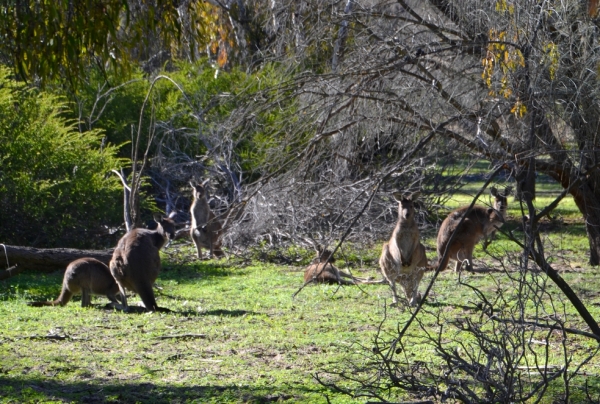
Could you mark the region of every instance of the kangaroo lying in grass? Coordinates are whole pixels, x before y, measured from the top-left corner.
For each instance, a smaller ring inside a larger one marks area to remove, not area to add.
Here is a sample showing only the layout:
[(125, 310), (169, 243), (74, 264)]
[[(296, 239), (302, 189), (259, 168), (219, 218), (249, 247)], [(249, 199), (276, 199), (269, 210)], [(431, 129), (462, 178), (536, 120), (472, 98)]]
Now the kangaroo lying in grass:
[(340, 270), (332, 264), (336, 261), (331, 251), (322, 249), (319, 245), (316, 249), (316, 257), (310, 265), (306, 269), (304, 275), (304, 280), (305, 284), (310, 282), (317, 283), (340, 284), (347, 285), (380, 283), (383, 281), (376, 281), (369, 278), (365, 278), (355, 277)]
[(398, 305), (398, 298), (396, 288), (396, 283), (400, 284), (411, 306), (417, 305), (421, 301), (421, 296), (418, 292), (418, 286), (428, 265), (425, 248), (420, 241), (420, 233), (415, 218), (414, 202), (418, 196), (418, 192), (406, 197), (396, 191), (393, 195), (398, 204), (398, 221), (389, 241), (383, 245), (382, 251), (379, 261), (382, 274), (391, 287), (393, 295), (393, 305)]
[(123, 297), (123, 305), (128, 309), (125, 293), (126, 288), (138, 294), (142, 300), (146, 309), (152, 311), (170, 311), (158, 307), (155, 298), (152, 287), (157, 278), (161, 268), (159, 250), (166, 244), (169, 239), (174, 237), (175, 229), (173, 221), (169, 218), (158, 215), (154, 218), (158, 225), (156, 229), (152, 230), (136, 228), (124, 235), (119, 241), (115, 249), (109, 266), (111, 272), (117, 283)]
[(83, 308), (91, 305), (91, 295), (104, 295), (117, 307), (122, 307), (117, 300), (118, 296), (122, 298), (118, 285), (111, 274), (107, 265), (96, 259), (92, 258), (82, 258), (74, 261), (68, 265), (64, 275), (61, 293), (57, 299), (53, 301), (29, 302), (28, 305), (36, 307), (49, 306), (66, 305), (70, 300), (74, 294), (82, 293), (82, 297), (81, 304)]
[[(483, 238), (485, 248), (491, 242), (497, 229), (504, 223), (507, 209), (507, 197), (511, 191), (511, 187), (506, 187), (504, 194), (500, 194), (493, 186), (490, 193), (495, 197), (493, 209), (475, 205), (469, 212), (467, 207), (462, 207), (451, 212), (442, 223), (437, 236), (437, 249), (438, 259), (442, 258), (447, 249), (446, 257), (441, 264), (441, 271), (446, 268), (450, 259), (456, 261), (455, 272), (460, 271), (463, 261), (466, 265), (468, 271), (473, 271), (473, 251), (476, 244)], [(456, 233), (450, 243), (450, 239), (453, 233)], [(464, 215), (464, 220), (460, 223)]]

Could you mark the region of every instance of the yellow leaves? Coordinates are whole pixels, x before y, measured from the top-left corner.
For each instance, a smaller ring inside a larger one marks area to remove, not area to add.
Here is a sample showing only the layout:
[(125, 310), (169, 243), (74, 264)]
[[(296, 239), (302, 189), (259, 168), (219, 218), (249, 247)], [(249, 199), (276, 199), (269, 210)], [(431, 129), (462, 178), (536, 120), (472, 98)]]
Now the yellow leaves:
[[(511, 79), (513, 72), (519, 68), (525, 66), (525, 61), (522, 52), (516, 47), (511, 45), (506, 39), (507, 35), (506, 31), (497, 31), (492, 28), (489, 32), (489, 40), (485, 55), (482, 61), (483, 70), (482, 73), (482, 78), (486, 86), (490, 89), (489, 96), (501, 96), (508, 99), (513, 96), (512, 82)], [(520, 104), (515, 106), (514, 112), (518, 117), (526, 113), (526, 108)]]
[[(499, 76), (501, 86), (498, 93), (508, 99), (512, 95), (512, 91), (508, 77), (511, 72), (524, 65), (524, 59), (520, 50), (513, 47), (508, 47), (506, 42), (506, 31), (497, 32), (493, 29), (489, 31), (489, 41), (485, 56), (482, 60), (483, 71), (482, 72), (482, 78), (488, 88), (492, 89), (494, 82), (494, 75), (496, 72), (501, 75)], [(495, 95), (497, 91), (491, 90)]]
[(497, 12), (501, 12), (510, 14), (514, 14), (515, 7), (514, 4), (510, 4), (508, 1), (504, 0), (498, 0), (496, 3), (495, 8)]
[(558, 66), (559, 68), (560, 56), (558, 51), (558, 47), (555, 43), (551, 42), (543, 46), (544, 56), (541, 63), (548, 64), (550, 79), (554, 80)]
[(223, 67), (227, 62), (227, 52), (225, 48), (224, 47), (220, 49), (219, 52), (217, 60), (219, 67)]
[(223, 67), (227, 62), (229, 58), (229, 52), (236, 42), (231, 39), (233, 31), (228, 19), (220, 8), (212, 5), (207, 2), (196, 2), (193, 6), (194, 19), (198, 51), (203, 52), (207, 50), (216, 57), (219, 67)]
[(527, 111), (527, 107), (519, 100), (517, 100), (510, 112), (514, 114), (516, 118), (521, 118), (525, 115)]

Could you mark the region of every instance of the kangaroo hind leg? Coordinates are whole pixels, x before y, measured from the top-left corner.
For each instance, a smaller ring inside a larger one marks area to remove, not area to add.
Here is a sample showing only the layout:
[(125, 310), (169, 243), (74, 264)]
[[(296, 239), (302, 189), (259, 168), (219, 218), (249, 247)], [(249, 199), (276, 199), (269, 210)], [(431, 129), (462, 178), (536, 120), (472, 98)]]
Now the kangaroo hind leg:
[(152, 285), (145, 283), (136, 285), (136, 291), (139, 295), (146, 309), (150, 311), (158, 311), (159, 309), (155, 299), (155, 297), (152, 289)]
[(87, 307), (91, 306), (91, 294), (90, 290), (86, 288), (82, 288), (82, 295), (81, 306), (83, 307)]

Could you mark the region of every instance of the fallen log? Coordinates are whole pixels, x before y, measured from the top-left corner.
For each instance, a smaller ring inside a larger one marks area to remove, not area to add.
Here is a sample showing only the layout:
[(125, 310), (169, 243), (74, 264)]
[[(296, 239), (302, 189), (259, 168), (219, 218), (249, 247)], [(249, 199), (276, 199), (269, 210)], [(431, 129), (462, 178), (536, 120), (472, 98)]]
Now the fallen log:
[(109, 262), (112, 257), (113, 250), (84, 250), (65, 248), (58, 248), (46, 249), (20, 246), (0, 245), (0, 262), (6, 262), (7, 255), (10, 265), (18, 265), (19, 272), (22, 270), (31, 270), (43, 272), (50, 272), (58, 270), (65, 269), (69, 263), (77, 259), (87, 257), (95, 258), (108, 265)]

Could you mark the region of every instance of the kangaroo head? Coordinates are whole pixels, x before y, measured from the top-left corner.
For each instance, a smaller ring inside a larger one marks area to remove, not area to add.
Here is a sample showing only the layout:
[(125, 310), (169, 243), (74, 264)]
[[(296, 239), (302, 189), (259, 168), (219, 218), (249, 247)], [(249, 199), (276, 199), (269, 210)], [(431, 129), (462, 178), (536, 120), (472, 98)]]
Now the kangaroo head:
[(506, 213), (507, 205), (507, 197), (511, 194), (512, 187), (509, 186), (505, 188), (504, 194), (499, 193), (499, 191), (494, 187), (490, 188), (491, 195), (495, 198), (493, 206), (493, 210), (495, 210), (500, 213), (503, 219)]
[(333, 263), (336, 261), (331, 250), (325, 249), (320, 245), (317, 245), (315, 249), (316, 251), (316, 257), (313, 261), (313, 263), (322, 263), (326, 262)]
[(205, 181), (199, 184), (195, 184), (192, 182), (190, 182), (190, 186), (192, 187), (193, 191), (193, 196), (195, 200), (201, 199), (202, 198), (206, 198), (206, 189), (205, 187), (209, 180), (205, 180)]
[(174, 238), (175, 234), (175, 225), (174, 220), (170, 217), (165, 217), (159, 214), (155, 214), (154, 217), (155, 222), (158, 224), (156, 231), (162, 234), (166, 239), (170, 240)]
[(414, 217), (415, 209), (415, 201), (421, 193), (417, 192), (405, 197), (401, 192), (394, 192), (393, 195), (396, 201), (399, 202), (399, 219), (405, 221), (410, 220)]

